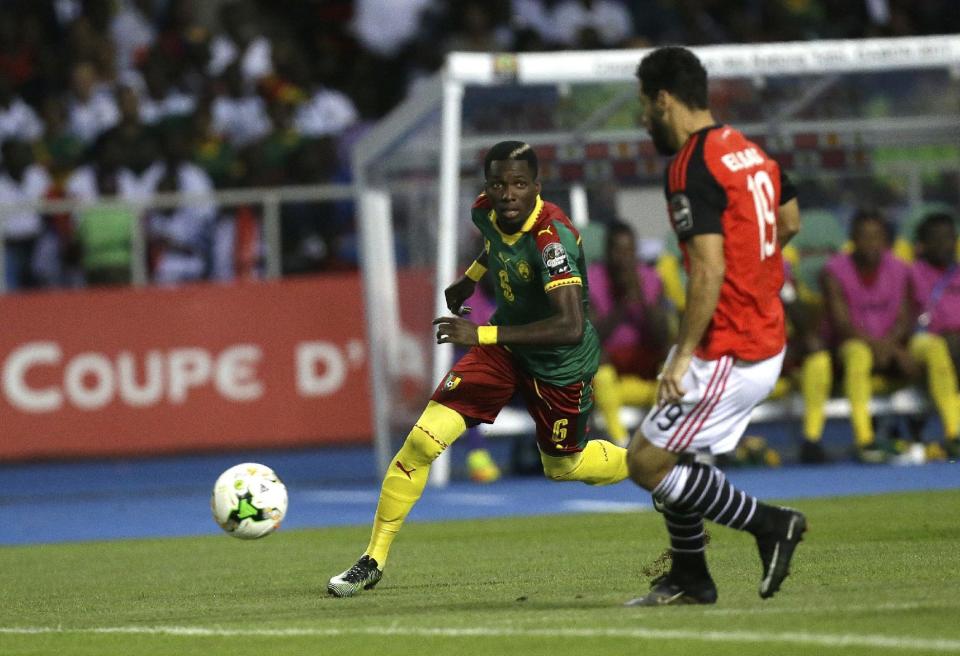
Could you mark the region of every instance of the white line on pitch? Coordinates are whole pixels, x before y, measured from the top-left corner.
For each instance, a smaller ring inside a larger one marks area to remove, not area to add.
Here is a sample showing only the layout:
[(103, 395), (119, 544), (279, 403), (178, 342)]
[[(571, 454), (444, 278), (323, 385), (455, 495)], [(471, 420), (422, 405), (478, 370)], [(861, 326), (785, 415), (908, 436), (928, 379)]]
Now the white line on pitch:
[(860, 647), (934, 651), (950, 653), (960, 652), (960, 640), (894, 636), (851, 634), (822, 634), (803, 632), (704, 631), (642, 628), (578, 629), (573, 628), (529, 629), (516, 629), (492, 627), (459, 628), (401, 627), (252, 629), (176, 626), (130, 626), (122, 627), (80, 628), (52, 627), (0, 627), (0, 634), (21, 635), (46, 634), (112, 634), (163, 635), (177, 637), (260, 637), (281, 638), (351, 636), (400, 636), (470, 638), (485, 637), (498, 638), (525, 637), (570, 639), (575, 638), (599, 638), (685, 640), (704, 642), (756, 643), (782, 643), (828, 647)]
[(945, 608), (954, 608), (955, 604), (930, 604), (918, 602), (891, 602), (891, 603), (872, 605), (821, 606), (809, 607), (789, 607), (769, 606), (753, 608), (699, 608), (695, 606), (690, 607), (686, 612), (693, 612), (698, 610), (705, 615), (735, 615), (758, 614), (789, 614), (812, 613), (818, 614), (829, 613), (857, 613), (924, 609)]

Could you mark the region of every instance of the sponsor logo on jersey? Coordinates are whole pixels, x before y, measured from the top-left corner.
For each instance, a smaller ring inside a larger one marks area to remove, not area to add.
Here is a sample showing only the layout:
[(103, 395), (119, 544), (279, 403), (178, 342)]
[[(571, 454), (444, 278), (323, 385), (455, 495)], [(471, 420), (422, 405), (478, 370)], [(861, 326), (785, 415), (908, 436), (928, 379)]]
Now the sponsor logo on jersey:
[(537, 236), (539, 236), (544, 233), (549, 234), (553, 234), (552, 231), (552, 227), (547, 226), (549, 227), (540, 230), (537, 232)]
[(682, 234), (690, 231), (693, 227), (693, 217), (690, 202), (685, 194), (679, 193), (673, 195), (670, 199), (668, 206), (671, 221), (677, 234)]
[(567, 273), (571, 270), (565, 249), (561, 243), (557, 242), (552, 242), (544, 247), (542, 251), (542, 258), (550, 276)]

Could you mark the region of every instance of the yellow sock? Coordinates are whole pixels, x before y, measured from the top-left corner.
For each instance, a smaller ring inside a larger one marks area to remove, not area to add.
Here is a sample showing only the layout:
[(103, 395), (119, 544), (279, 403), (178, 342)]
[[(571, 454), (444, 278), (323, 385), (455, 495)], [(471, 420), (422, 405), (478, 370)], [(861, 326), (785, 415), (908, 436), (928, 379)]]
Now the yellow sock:
[(957, 374), (951, 359), (946, 341), (940, 336), (928, 333), (914, 335), (910, 342), (910, 354), (925, 365), (929, 393), (939, 413), (944, 431), (944, 436), (954, 440), (960, 433), (960, 406), (957, 402), (958, 385)]
[(619, 482), (628, 477), (626, 449), (603, 440), (590, 440), (582, 452), (566, 456), (555, 457), (540, 453), (545, 475), (553, 481), (579, 481), (592, 485), (605, 485)]
[(381, 569), (385, 565), (390, 547), (405, 518), (421, 495), (427, 481), (431, 463), (466, 430), (464, 418), (457, 412), (438, 403), (430, 401), (391, 463), (384, 479), (373, 525), (371, 538), (365, 553), (375, 559)]
[(803, 362), (801, 372), (801, 389), (804, 402), (804, 409), (803, 432), (805, 439), (812, 441), (819, 441), (822, 437), (825, 421), (825, 405), (830, 393), (832, 385), (832, 365), (829, 351), (818, 351), (807, 356)]
[(610, 363), (600, 366), (595, 376), (593, 383), (595, 403), (605, 422), (607, 432), (613, 442), (624, 446), (628, 441), (628, 432), (620, 419), (619, 414), (622, 403), (622, 398), (620, 392), (620, 381), (616, 370)]
[(855, 442), (859, 448), (873, 443), (874, 436), (869, 409), (869, 403), (871, 395), (871, 373), (873, 366), (872, 352), (868, 344), (861, 340), (851, 339), (843, 343), (840, 350), (844, 371), (844, 391), (851, 404), (851, 420)]

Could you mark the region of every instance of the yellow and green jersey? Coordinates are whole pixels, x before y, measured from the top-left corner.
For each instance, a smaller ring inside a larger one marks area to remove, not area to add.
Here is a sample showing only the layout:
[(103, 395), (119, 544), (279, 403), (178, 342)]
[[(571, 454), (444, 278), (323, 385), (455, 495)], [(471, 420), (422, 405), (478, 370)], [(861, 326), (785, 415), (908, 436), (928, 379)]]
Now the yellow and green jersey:
[(579, 233), (559, 207), (538, 197), (536, 205), (520, 230), (513, 234), (503, 233), (498, 227), (496, 213), (490, 200), (482, 193), (472, 207), (471, 218), (484, 237), (488, 269), (496, 294), (496, 310), (489, 322), (494, 325), (522, 325), (549, 318), (555, 314), (547, 295), (550, 290), (567, 285), (581, 285), (585, 327), (582, 340), (578, 344), (550, 346), (510, 345), (509, 349), (524, 370), (537, 379), (558, 386), (592, 379), (599, 363), (600, 345), (597, 333), (589, 320), (589, 296), (585, 262)]

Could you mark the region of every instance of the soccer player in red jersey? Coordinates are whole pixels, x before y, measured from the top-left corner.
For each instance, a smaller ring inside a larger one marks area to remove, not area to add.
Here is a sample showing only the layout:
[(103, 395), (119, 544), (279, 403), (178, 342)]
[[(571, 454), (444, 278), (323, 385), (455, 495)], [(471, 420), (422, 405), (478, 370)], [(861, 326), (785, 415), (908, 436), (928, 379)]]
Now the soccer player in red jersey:
[(733, 486), (715, 466), (694, 461), (692, 454), (702, 449), (718, 455), (734, 449), (749, 421), (751, 410), (771, 392), (780, 372), (786, 343), (784, 310), (778, 294), (783, 283), (782, 246), (799, 230), (800, 218), (795, 190), (774, 160), (736, 129), (716, 122), (707, 104), (707, 71), (692, 52), (682, 47), (662, 47), (645, 56), (637, 69), (643, 120), (659, 153), (673, 156), (664, 177), (669, 217), (680, 242), (688, 278), (685, 309), (678, 336), (661, 373), (657, 406), (646, 416), (628, 449), (630, 479), (651, 492), (657, 509), (663, 513), (671, 541), (672, 569), (652, 582), (650, 593), (627, 603), (642, 606), (716, 602), (717, 592), (705, 560), (704, 518), (755, 535), (762, 563), (761, 598), (773, 596), (788, 573), (791, 559), (806, 527), (805, 517), (798, 511), (767, 505)]

